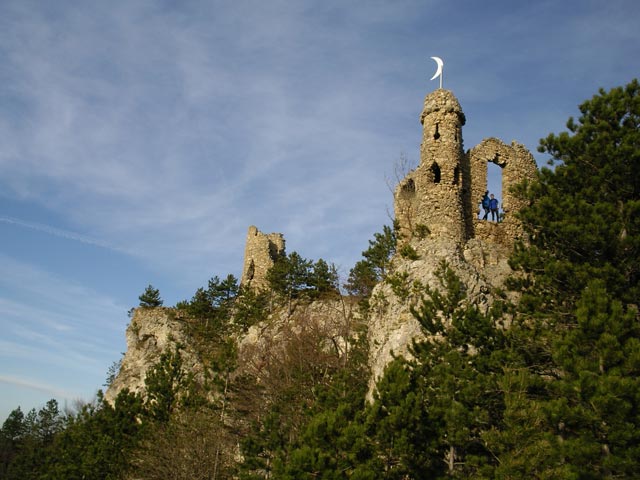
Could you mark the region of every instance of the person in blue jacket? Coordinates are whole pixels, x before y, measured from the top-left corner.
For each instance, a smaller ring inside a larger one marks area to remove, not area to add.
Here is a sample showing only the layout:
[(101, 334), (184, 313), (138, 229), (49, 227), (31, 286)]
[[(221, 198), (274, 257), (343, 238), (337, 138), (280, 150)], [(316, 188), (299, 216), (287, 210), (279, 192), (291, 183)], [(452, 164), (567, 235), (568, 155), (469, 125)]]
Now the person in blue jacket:
[(483, 220), (487, 220), (490, 210), (490, 203), (489, 192), (485, 191), (484, 195), (481, 201), (481, 205), (483, 210), (484, 210), (484, 215), (482, 219)]
[(499, 203), (497, 199), (495, 198), (493, 194), (490, 195), (489, 205), (491, 213), (492, 220), (495, 221), (499, 221), (499, 213), (498, 211), (499, 207)]

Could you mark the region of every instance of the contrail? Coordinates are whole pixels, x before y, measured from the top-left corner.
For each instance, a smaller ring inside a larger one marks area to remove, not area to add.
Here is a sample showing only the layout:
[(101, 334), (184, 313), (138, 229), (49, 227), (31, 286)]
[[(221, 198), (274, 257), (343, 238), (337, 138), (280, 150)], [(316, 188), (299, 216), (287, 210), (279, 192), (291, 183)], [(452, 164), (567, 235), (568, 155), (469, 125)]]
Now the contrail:
[(60, 229), (46, 225), (22, 220), (4, 215), (0, 215), (0, 221), (5, 223), (22, 227), (66, 239), (79, 242), (90, 245), (115, 251), (122, 251), (117, 248), (112, 246), (107, 243), (97, 239), (81, 235), (77, 233)]

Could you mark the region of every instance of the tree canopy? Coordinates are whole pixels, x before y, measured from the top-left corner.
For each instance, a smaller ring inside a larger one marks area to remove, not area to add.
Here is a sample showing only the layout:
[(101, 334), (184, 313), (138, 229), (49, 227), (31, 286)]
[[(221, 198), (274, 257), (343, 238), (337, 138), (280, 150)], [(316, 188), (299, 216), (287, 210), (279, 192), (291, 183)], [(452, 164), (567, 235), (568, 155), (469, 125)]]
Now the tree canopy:
[(640, 85), (636, 79), (626, 86), (615, 88), (607, 92), (601, 89), (598, 95), (580, 105), (581, 114), (576, 121), (571, 117), (567, 123), (568, 132), (552, 134), (541, 140), (539, 151), (551, 155), (550, 162), (554, 169), (545, 168), (540, 172), (539, 181), (527, 186), (523, 193), (529, 201), (529, 206), (519, 214), (531, 238), (530, 246), (514, 256), (514, 267), (535, 275), (539, 287), (536, 291), (535, 307), (547, 309), (551, 307), (551, 296), (560, 299), (555, 305), (574, 306), (581, 292), (592, 279), (601, 279), (615, 296), (626, 302), (637, 302), (640, 294)]

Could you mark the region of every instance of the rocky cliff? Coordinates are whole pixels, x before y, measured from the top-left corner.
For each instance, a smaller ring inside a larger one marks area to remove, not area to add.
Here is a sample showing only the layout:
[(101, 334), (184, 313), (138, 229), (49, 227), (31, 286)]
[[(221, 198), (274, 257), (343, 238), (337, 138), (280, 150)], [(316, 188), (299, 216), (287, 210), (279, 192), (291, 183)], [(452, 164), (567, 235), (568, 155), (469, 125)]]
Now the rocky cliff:
[(203, 366), (200, 357), (191, 344), (190, 338), (185, 331), (185, 323), (180, 319), (179, 312), (172, 308), (157, 307), (155, 308), (141, 307), (134, 310), (129, 324), (126, 331), (127, 349), (121, 363), (120, 371), (105, 393), (105, 399), (112, 403), (120, 391), (126, 388), (133, 392), (144, 392), (145, 378), (148, 370), (157, 364), (162, 353), (174, 350), (177, 346), (181, 346), (181, 352), (184, 368), (198, 376), (203, 373)]

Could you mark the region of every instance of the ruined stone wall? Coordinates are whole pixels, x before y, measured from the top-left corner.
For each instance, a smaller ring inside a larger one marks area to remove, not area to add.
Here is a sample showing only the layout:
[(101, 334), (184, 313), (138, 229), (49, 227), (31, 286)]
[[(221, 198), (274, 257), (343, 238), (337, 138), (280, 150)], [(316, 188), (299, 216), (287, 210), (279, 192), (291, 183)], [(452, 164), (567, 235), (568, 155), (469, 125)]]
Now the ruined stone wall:
[[(466, 285), (469, 300), (488, 309), (512, 272), (508, 260), (515, 239), (523, 236), (522, 227), (514, 215), (523, 206), (511, 190), (513, 186), (536, 176), (537, 167), (534, 158), (526, 148), (514, 142), (510, 146), (495, 138), (488, 138), (465, 154), (463, 150), (462, 127), (465, 123), (465, 117), (458, 102), (451, 92), (439, 89), (427, 95), (420, 119), (423, 126), (423, 137), (420, 153), (420, 165), (400, 182), (394, 193), (395, 216), (400, 228), (400, 241), (413, 247), (415, 256), (403, 256), (401, 251), (393, 257), (389, 273), (395, 282), (379, 282), (371, 296), (371, 315), (369, 327), (369, 360), (372, 371), (370, 399), (377, 379), (381, 378), (388, 363), (397, 355), (409, 355), (412, 341), (424, 334), (410, 309), (421, 300), (420, 293), (412, 297), (411, 286), (426, 285), (433, 289), (443, 288), (435, 274), (444, 261)], [(502, 170), (502, 194), (501, 205), (505, 213), (503, 222), (478, 220), (478, 205), (487, 187), (488, 162), (496, 163)], [(428, 233), (419, 228), (420, 224), (428, 227)], [(396, 288), (401, 281), (406, 290)], [(515, 300), (514, 293), (507, 292), (511, 299)]]
[(254, 226), (250, 226), (248, 230), (245, 251), (243, 270), (241, 281), (242, 285), (257, 289), (265, 288), (267, 286), (266, 275), (268, 271), (274, 264), (277, 258), (285, 254), (285, 241), (283, 235), (279, 233), (275, 233), (265, 234), (261, 232)]
[[(522, 236), (521, 226), (513, 214), (523, 207), (512, 192), (512, 187), (526, 179), (535, 179), (537, 168), (534, 158), (525, 147), (513, 141), (510, 146), (495, 138), (488, 138), (465, 154), (463, 150), (462, 127), (465, 123), (465, 116), (456, 98), (450, 91), (439, 89), (426, 96), (420, 120), (423, 125), (423, 137), (420, 154), (420, 165), (399, 183), (394, 193), (395, 217), (400, 227), (401, 241), (409, 243), (421, 226), (426, 226), (431, 238), (446, 238), (461, 245), (476, 237), (508, 247), (512, 246), (515, 239)], [(500, 224), (478, 220), (478, 205), (487, 187), (487, 165), (490, 161), (502, 168), (502, 192), (501, 207), (504, 212), (503, 220)]]
[[(537, 168), (534, 157), (524, 146), (513, 141), (510, 146), (495, 138), (487, 138), (468, 152), (471, 168), (471, 196), (470, 201), (466, 206), (467, 216), (472, 219), (473, 229), (472, 236), (503, 244), (507, 246), (512, 246), (514, 241), (522, 235), (521, 226), (514, 214), (524, 206), (514, 193), (512, 188), (524, 180), (535, 178)], [(502, 169), (502, 190), (501, 207), (504, 213), (502, 222), (498, 224), (477, 219), (478, 205), (484, 193), (487, 189), (487, 166), (489, 162), (496, 164)]]

